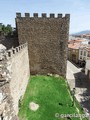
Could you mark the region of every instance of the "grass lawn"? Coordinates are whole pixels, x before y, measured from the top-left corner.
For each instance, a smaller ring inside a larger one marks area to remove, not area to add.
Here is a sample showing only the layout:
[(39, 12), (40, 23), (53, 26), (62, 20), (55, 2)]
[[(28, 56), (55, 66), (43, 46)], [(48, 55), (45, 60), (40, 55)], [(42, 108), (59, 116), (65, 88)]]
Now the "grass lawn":
[[(76, 110), (76, 105), (72, 107), (72, 102), (71, 95), (70, 95), (66, 81), (61, 77), (55, 78), (57, 77), (51, 76), (53, 77), (47, 76), (39, 75), (37, 76), (31, 76), (29, 83), (27, 87), (27, 89), (23, 99), (21, 103), (21, 105), (19, 113), (19, 117), (23, 119), (21, 120), (80, 120), (80, 118), (73, 118), (73, 117), (70, 119), (65, 118), (55, 117), (55, 113), (64, 114), (79, 114), (83, 112), (80, 109), (80, 113), (78, 113), (77, 108)], [(39, 104), (39, 109), (36, 111), (34, 111), (30, 110), (29, 105), (30, 102), (34, 102), (38, 104)], [(85, 117), (83, 120), (87, 120)], [(60, 106), (59, 104), (60, 102)]]

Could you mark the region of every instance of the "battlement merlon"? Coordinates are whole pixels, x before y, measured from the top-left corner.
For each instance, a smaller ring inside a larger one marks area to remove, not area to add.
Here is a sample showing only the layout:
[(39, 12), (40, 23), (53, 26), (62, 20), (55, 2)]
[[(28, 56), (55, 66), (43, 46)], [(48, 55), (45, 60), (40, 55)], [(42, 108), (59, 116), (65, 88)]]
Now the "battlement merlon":
[[(54, 13), (50, 13), (49, 16), (50, 17), (47, 17), (47, 14), (46, 13), (42, 13), (41, 16), (41, 17), (38, 16), (38, 13), (33, 13), (33, 16), (31, 17), (30, 14), (29, 13), (25, 13), (25, 16), (23, 17), (28, 18), (30, 17), (33, 18), (65, 18), (70, 19), (70, 14), (65, 14), (65, 16), (62, 15), (64, 14), (59, 13), (58, 12), (57, 17), (55, 17), (55, 14)], [(22, 18), (21, 13), (16, 13), (16, 18), (21, 18), (21, 16)]]
[(55, 18), (55, 14), (51, 13), (50, 14), (50, 18)]
[(24, 44), (23, 44), (15, 48), (9, 49), (6, 53), (6, 58), (8, 59), (12, 57), (12, 56), (17, 54), (18, 53), (23, 49), (26, 47), (28, 48), (28, 44), (26, 43)]
[(47, 16), (47, 14), (46, 13), (42, 13), (42, 18), (46, 18)]
[(66, 17), (69, 21), (70, 17), (70, 14), (65, 14), (65, 19)]
[(17, 18), (21, 17), (21, 13), (16, 13), (16, 18)]
[(30, 17), (30, 14), (29, 13), (25, 13), (25, 17)]

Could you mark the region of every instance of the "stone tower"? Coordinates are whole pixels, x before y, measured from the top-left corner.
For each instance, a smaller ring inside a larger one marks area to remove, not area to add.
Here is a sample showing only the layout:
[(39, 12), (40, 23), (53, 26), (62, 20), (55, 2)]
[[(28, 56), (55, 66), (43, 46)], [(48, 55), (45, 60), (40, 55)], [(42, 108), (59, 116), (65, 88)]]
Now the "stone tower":
[(19, 44), (24, 44), (22, 43), (28, 42), (29, 48), (29, 52), (30, 68), (31, 74), (45, 74), (49, 73), (58, 74), (63, 76), (66, 77), (66, 69), (67, 51), (67, 44), (69, 33), (69, 24), (70, 16), (71, 15), (67, 14), (63, 17), (62, 18), (62, 14), (58, 14), (58, 15), (56, 18), (54, 14), (50, 14), (50, 17), (46, 17), (48, 16), (44, 13), (43, 12), (41, 17), (38, 16), (38, 13), (34, 13), (32, 18), (29, 13), (25, 13), (25, 17), (23, 17), (22, 18), (21, 13), (16, 13), (16, 25), (18, 34)]

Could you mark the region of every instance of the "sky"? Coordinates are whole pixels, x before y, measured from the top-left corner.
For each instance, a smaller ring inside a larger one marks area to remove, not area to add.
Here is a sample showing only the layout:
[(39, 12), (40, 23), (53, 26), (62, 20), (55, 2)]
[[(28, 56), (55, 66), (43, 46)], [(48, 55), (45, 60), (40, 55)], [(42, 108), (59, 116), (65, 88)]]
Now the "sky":
[(26, 14), (26, 12), (31, 14), (32, 17), (33, 13), (39, 13), (39, 17), (41, 14), (42, 13), (47, 13), (47, 15), (48, 17), (50, 13), (55, 13), (56, 17), (58, 13), (62, 13), (63, 15), (63, 16), (68, 13), (69, 15), (70, 13), (70, 33), (74, 33), (85, 30), (90, 30), (90, 0), (0, 0), (0, 23), (6, 24), (4, 25), (11, 24), (14, 28), (15, 26), (15, 22), (16, 12), (20, 12), (22, 15), (23, 17), (25, 12)]

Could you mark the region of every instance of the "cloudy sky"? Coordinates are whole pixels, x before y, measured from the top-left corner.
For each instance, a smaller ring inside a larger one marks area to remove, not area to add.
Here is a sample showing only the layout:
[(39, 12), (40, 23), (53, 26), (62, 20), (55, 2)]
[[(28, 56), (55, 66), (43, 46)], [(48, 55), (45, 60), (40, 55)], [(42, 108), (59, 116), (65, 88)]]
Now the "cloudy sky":
[(84, 30), (90, 30), (90, 0), (0, 0), (0, 23), (8, 24), (12, 24), (10, 25), (15, 26), (15, 19), (14, 19), (16, 16), (16, 12), (21, 12), (23, 17), (24, 15), (24, 13), (27, 12), (31, 13), (31, 15), (36, 12), (37, 13), (39, 13), (39, 15), (44, 12), (45, 14), (46, 12), (49, 16), (49, 13), (55, 13), (56, 16), (59, 13), (63, 13), (64, 16), (66, 13), (70, 13), (71, 17), (70, 24), (70, 33), (73, 33)]

